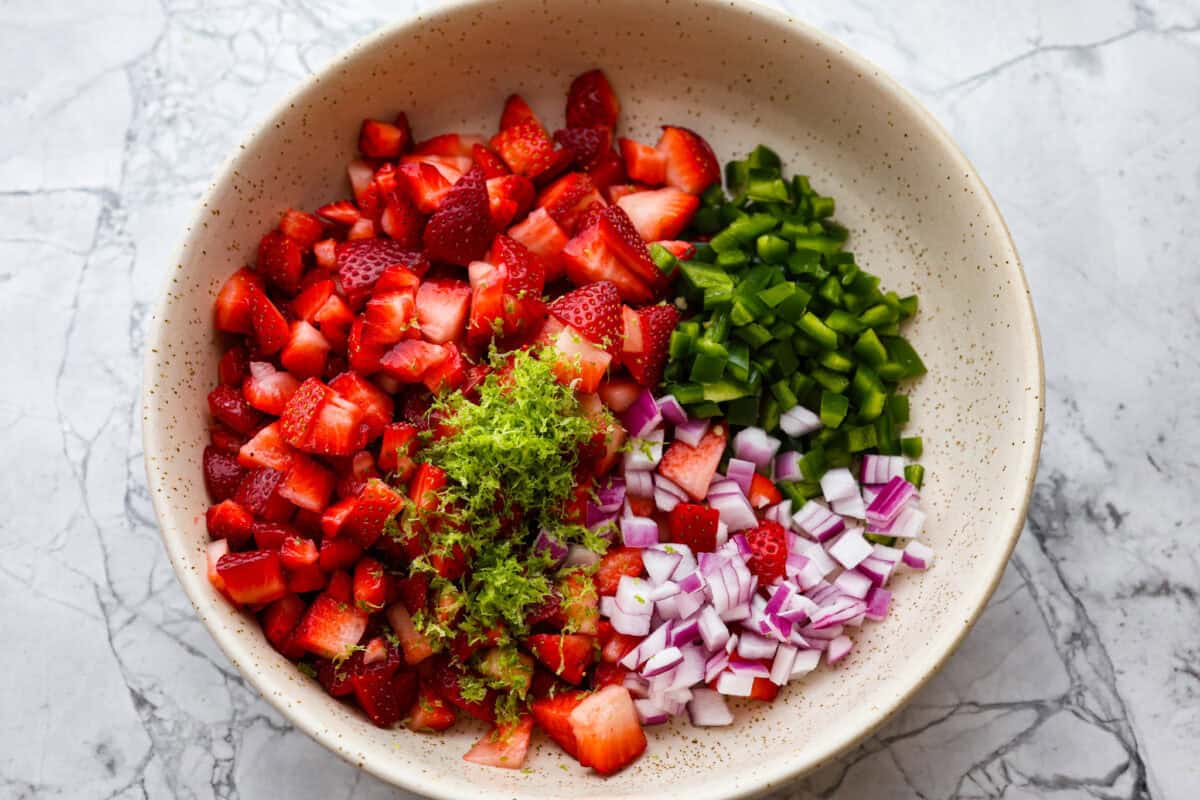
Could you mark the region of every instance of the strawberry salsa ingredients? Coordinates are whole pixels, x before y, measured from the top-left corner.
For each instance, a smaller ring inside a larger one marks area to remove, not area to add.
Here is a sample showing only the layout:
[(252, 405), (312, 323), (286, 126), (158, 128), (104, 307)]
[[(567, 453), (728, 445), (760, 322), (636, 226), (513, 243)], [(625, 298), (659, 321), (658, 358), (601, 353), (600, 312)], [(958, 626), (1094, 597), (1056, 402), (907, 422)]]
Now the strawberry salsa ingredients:
[(644, 729), (686, 709), (695, 725), (731, 724), (726, 695), (769, 701), (786, 680), (850, 652), (849, 628), (887, 614), (889, 577), (900, 564), (924, 570), (933, 554), (916, 540), (925, 519), (918, 506), (920, 440), (895, 438), (908, 413), (896, 384), (924, 370), (895, 326), (916, 311), (916, 299), (884, 294), (841, 248), (846, 232), (828, 219), (833, 207), (800, 177), (784, 182), (777, 157), (763, 148), (729, 166), (727, 199), (715, 154), (697, 132), (667, 125), (654, 147), (615, 135), (621, 105), (602, 72), (578, 76), (567, 91), (566, 127), (551, 133), (519, 94), (508, 98), (491, 139), (450, 132), (417, 142), (406, 117), (364, 121), (348, 176), (352, 195), (308, 213), (290, 209), (260, 243), (255, 264), (232, 275), (216, 297), (215, 322), (227, 345), (208, 402), (213, 425), (201, 466), (213, 506), (207, 511), (209, 579), (231, 602), (257, 615), (269, 642), (336, 697), (355, 704), (376, 726), (440, 732), (471, 716), (491, 728), (463, 757), (474, 764), (520, 768), (537, 727), (581, 765), (607, 775), (626, 767), (646, 749)]

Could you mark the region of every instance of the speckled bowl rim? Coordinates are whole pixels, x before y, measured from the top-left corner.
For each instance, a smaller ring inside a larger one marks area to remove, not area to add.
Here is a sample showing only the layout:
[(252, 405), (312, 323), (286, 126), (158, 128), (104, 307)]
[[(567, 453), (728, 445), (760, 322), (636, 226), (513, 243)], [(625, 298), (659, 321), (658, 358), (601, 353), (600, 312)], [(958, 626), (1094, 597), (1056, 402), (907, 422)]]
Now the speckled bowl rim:
[[(966, 620), (940, 657), (888, 707), (881, 708), (873, 722), (837, 739), (831, 739), (816, 756), (795, 764), (782, 759), (773, 764), (762, 764), (751, 784), (724, 797), (749, 798), (774, 790), (830, 762), (870, 736), (902, 709), (950, 659), (977, 621), (997, 587), (1022, 531), (1034, 487), (1044, 429), (1045, 374), (1041, 335), (1027, 279), (1010, 230), (989, 190), (972, 164), (937, 119), (921, 103), (885, 71), (832, 36), (777, 9), (752, 0), (698, 0), (703, 5), (745, 7), (855, 66), (898, 104), (923, 123), (958, 169), (982, 191), (985, 206), (1003, 231), (1004, 243), (1014, 256), (1004, 266), (1024, 297), (1032, 329), (1032, 356), (1037, 368), (1038, 406), (1035, 428), (1020, 457), (1027, 476), (1024, 494), (1015, 512), (1003, 560), (997, 558), (988, 584), (980, 590)], [(357, 759), (338, 745), (335, 732), (320, 725), (307, 710), (288, 709), (256, 671), (241, 668), (246, 661), (233, 631), (207, 623), (201, 604), (204, 577), (187, 569), (188, 551), (181, 536), (170, 535), (162, 522), (171, 516), (158, 473), (150, 468), (150, 457), (163, 449), (161, 421), (149, 386), (142, 382), (143, 446), (148, 485), (164, 545), (180, 583), (219, 647), (258, 692), (297, 727), (332, 752), (387, 783), (428, 796), (456, 800), (437, 780), (420, 774), (398, 775)], [(179, 266), (218, 187), (229, 182), (263, 137), (269, 135), (294, 101), (335, 70), (354, 67), (354, 61), (386, 40), (415, 28), (492, 4), (490, 0), (450, 0), (434, 9), (402, 18), (363, 37), (289, 92), (224, 162), (198, 204), (173, 260)], [(142, 376), (155, 373), (160, 352), (165, 352), (166, 319), (172, 276), (168, 275), (151, 320)]]

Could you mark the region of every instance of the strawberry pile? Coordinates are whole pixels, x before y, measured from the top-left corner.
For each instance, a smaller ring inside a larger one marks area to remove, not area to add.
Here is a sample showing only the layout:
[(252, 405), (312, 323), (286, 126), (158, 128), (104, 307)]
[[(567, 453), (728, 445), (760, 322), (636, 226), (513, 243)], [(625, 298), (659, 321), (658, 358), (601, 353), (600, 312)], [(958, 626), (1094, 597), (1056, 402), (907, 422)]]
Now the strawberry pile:
[[(600, 619), (598, 595), (611, 595), (621, 576), (642, 572), (641, 558), (621, 547), (592, 567), (587, 556), (552, 570), (550, 591), (526, 610), (520, 636), (502, 626), (450, 635), (472, 601), (446, 588), (467, 586), (480, 554), (465, 548), (434, 549), (442, 495), (454, 487), (445, 469), (427, 458), (432, 443), (457, 434), (435, 411), (446, 396), (474, 397), (498, 370), (491, 354), (527, 351), (551, 365), (556, 380), (574, 391), (583, 413), (610, 420), (579, 456), (577, 513), (619, 458), (626, 432), (603, 409), (627, 407), (637, 392), (660, 385), (679, 314), (672, 303), (675, 258), (687, 258), (694, 246), (677, 240), (721, 172), (708, 143), (686, 128), (667, 126), (654, 147), (615, 136), (620, 103), (599, 70), (576, 77), (568, 93), (564, 127), (551, 133), (520, 95), (510, 96), (491, 139), (451, 133), (416, 142), (406, 117), (362, 122), (358, 157), (347, 168), (352, 195), (308, 212), (290, 209), (259, 244), (255, 264), (232, 274), (215, 299), (215, 325), (226, 345), (209, 398), (211, 442), (203, 452), (203, 477), (213, 504), (207, 511), (209, 580), (231, 602), (257, 616), (271, 645), (315, 677), (330, 695), (355, 704), (376, 725), (390, 728), (403, 721), (412, 731), (444, 731), (465, 714), (494, 726), (464, 757), (476, 763), (512, 768), (522, 765), (535, 723), (583, 765), (607, 775), (635, 760), (647, 745), (636, 708), (618, 663), (637, 643)], [(415, 529), (396, 535), (400, 517), (417, 520)]]

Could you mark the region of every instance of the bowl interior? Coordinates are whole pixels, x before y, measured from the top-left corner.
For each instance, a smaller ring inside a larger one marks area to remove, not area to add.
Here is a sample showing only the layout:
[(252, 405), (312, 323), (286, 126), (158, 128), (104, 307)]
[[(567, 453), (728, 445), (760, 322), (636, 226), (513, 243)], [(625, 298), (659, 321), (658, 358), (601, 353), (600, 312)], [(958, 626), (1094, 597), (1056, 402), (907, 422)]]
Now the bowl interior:
[[(185, 589), (226, 653), (272, 703), (321, 742), (388, 781), (439, 797), (726, 797), (760, 790), (820, 764), (873, 729), (935, 670), (969, 627), (993, 588), (1021, 526), (1040, 438), (1041, 368), (1035, 323), (1020, 266), (1001, 218), (974, 172), (928, 115), (873, 67), (832, 41), (766, 10), (712, 2), (654, 4), (629, 0), (553, 3), (512, 0), (504, 3), (455, 6), (374, 35), (326, 70), (282, 106), (221, 173), (190, 229), (156, 321), (145, 377), (147, 467), (165, 542)], [(618, 776), (598, 780), (538, 735), (526, 772), (481, 768), (460, 759), (479, 731), (466, 725), (444, 737), (380, 730), (330, 698), (267, 645), (255, 622), (230, 609), (205, 581), (203, 512), (207, 504), (199, 466), (208, 420), (205, 403), (220, 352), (211, 325), (212, 302), (225, 277), (252, 259), (259, 238), (287, 207), (309, 208), (349, 194), (344, 171), (362, 118), (407, 111), (419, 138), (446, 131), (493, 133), (505, 95), (519, 90), (551, 128), (562, 126), (564, 92), (575, 73), (602, 65), (623, 101), (622, 134), (653, 143), (663, 121), (695, 128), (710, 141), (723, 163), (763, 141), (783, 155), (787, 170), (809, 174), (820, 192), (833, 195), (859, 261), (901, 294), (919, 292), (922, 310), (909, 331), (931, 372), (912, 387), (913, 432), (924, 436), (929, 481), (923, 495), (930, 513), (926, 538), (938, 555), (930, 573), (898, 575), (891, 618), (857, 632), (854, 654), (836, 669), (823, 668), (786, 690), (774, 705), (742, 706), (728, 729), (692, 729), (684, 723), (652, 729), (649, 755)]]

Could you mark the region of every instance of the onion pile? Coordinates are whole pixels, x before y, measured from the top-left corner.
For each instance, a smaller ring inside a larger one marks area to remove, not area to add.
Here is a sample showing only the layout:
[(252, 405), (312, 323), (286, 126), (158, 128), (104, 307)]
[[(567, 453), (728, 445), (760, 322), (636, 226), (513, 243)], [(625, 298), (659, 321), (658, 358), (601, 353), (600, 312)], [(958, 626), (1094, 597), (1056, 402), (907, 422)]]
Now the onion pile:
[[(756, 510), (749, 499), (751, 481), (757, 472), (781, 482), (799, 480), (798, 454), (760, 428), (744, 428), (733, 438), (733, 456), (709, 484), (706, 503), (720, 513), (716, 552), (695, 554), (685, 545), (662, 542), (656, 519), (635, 515), (625, 497), (653, 498), (656, 510), (666, 513), (682, 502), (692, 502), (681, 488), (655, 471), (668, 441), (697, 444), (710, 427), (708, 420), (689, 420), (673, 397), (655, 398), (646, 390), (622, 417), (634, 440), (624, 459), (624, 477), (611, 479), (588, 509), (589, 522), (616, 518), (624, 546), (641, 548), (646, 577), (622, 576), (615, 596), (601, 598), (600, 610), (618, 633), (644, 638), (618, 662), (630, 672), (625, 679), (643, 725), (662, 723), (686, 710), (696, 726), (729, 725), (733, 720), (724, 698), (750, 696), (758, 679), (781, 686), (816, 669), (822, 658), (835, 665), (853, 650), (849, 629), (886, 618), (891, 599), (887, 583), (900, 566), (923, 571), (932, 564), (932, 549), (916, 540), (925, 521), (916, 487), (903, 478), (903, 457), (865, 455), (857, 479), (848, 468), (828, 470), (820, 480), (822, 498), (809, 500), (793, 512), (790, 499)], [(761, 519), (773, 520), (789, 531), (786, 575), (770, 585), (761, 585), (749, 567), (752, 550), (741, 532), (757, 526)], [(820, 427), (819, 417), (799, 405), (784, 414), (780, 425), (790, 437), (810, 432)], [(902, 548), (869, 542), (868, 532), (909, 540)]]

